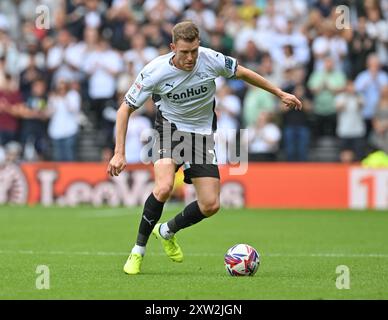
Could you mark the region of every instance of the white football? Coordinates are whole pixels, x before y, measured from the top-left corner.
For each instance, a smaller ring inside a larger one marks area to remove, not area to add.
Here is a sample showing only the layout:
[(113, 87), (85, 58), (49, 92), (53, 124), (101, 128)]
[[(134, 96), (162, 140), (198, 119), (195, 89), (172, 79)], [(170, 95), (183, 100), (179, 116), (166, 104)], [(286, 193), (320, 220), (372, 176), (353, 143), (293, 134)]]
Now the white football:
[(234, 276), (253, 276), (257, 271), (259, 267), (260, 263), (260, 256), (258, 252), (251, 246), (246, 244), (237, 244), (230, 248), (225, 255), (224, 260), (225, 267), (229, 275)]

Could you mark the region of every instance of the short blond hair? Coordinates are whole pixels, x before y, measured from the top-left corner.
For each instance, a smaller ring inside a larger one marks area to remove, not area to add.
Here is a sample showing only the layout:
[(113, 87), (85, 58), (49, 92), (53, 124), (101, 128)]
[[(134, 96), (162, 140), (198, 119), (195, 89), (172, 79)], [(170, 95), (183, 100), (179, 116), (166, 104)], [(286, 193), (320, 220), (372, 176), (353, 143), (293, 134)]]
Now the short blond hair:
[(175, 25), (172, 30), (172, 42), (176, 44), (178, 40), (183, 40), (187, 42), (192, 42), (197, 39), (199, 40), (199, 30), (196, 24), (195, 24), (191, 21), (184, 21)]

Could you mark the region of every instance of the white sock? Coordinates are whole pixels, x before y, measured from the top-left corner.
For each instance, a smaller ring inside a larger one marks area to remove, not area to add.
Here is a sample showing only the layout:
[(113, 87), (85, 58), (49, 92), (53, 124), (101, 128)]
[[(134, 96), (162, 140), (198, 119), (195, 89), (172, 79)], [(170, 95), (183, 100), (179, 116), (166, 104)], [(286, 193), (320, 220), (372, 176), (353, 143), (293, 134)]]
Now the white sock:
[(135, 245), (132, 250), (131, 253), (134, 253), (139, 254), (143, 256), (145, 255), (146, 247), (144, 246)]
[(170, 231), (168, 226), (167, 223), (163, 223), (162, 225), (161, 223), (160, 229), (159, 231), (161, 236), (165, 239), (167, 240), (172, 238), (173, 237), (175, 233), (174, 233)]

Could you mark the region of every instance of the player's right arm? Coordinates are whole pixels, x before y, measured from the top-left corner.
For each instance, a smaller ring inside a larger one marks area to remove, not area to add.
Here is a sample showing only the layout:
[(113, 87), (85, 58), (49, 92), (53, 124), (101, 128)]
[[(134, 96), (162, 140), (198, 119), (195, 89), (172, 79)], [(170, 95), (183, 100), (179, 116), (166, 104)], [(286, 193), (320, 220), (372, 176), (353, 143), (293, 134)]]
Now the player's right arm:
[(125, 142), (127, 131), (129, 118), (132, 112), (141, 107), (153, 92), (153, 84), (150, 75), (144, 71), (144, 68), (126, 94), (123, 103), (121, 104), (116, 117), (116, 141), (114, 155), (108, 164), (107, 173), (111, 176), (118, 176), (124, 169), (126, 165), (125, 154)]
[(120, 106), (117, 113), (116, 118), (116, 142), (115, 146), (114, 155), (110, 161), (108, 165), (107, 172), (110, 176), (118, 176), (124, 169), (126, 165), (125, 154), (125, 139), (127, 131), (128, 123), (129, 118), (131, 114), (135, 109), (127, 105), (125, 100)]

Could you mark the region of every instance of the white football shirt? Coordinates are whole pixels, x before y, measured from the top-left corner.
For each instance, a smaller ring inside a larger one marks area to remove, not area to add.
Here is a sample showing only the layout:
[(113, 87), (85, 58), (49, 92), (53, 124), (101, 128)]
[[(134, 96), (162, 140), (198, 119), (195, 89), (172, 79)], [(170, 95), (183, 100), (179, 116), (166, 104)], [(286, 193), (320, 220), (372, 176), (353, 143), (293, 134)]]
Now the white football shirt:
[(138, 108), (142, 106), (148, 98), (152, 95), (156, 106), (159, 110), (164, 118), (170, 122), (175, 124), (178, 130), (188, 132), (194, 132), (202, 134), (211, 134), (214, 114), (215, 98), (215, 89), (216, 91), (215, 79), (220, 76), (230, 78), (234, 76), (237, 68), (237, 61), (233, 58), (208, 48), (199, 47), (198, 57), (195, 66), (192, 71), (186, 71), (176, 68), (171, 61), (174, 56), (173, 52), (158, 57), (145, 66), (136, 78), (135, 82), (128, 91), (125, 96), (127, 103), (133, 107)]

